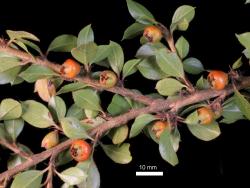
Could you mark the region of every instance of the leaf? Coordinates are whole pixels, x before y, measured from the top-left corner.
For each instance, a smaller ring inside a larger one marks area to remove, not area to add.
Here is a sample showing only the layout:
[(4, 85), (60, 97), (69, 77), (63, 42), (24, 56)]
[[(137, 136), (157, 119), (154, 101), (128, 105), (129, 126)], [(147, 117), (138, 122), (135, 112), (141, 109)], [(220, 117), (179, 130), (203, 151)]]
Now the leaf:
[(167, 50), (166, 49), (166, 48), (162, 43), (158, 42), (156, 43), (148, 43), (144, 44), (137, 50), (136, 55), (137, 58), (146, 58), (152, 56), (154, 56), (158, 50), (163, 49)]
[(190, 23), (194, 17), (195, 13), (195, 11), (194, 7), (187, 5), (183, 5), (179, 7), (178, 7), (175, 12), (173, 16), (172, 21), (170, 28), (171, 32), (172, 32), (176, 29), (178, 28), (178, 24), (183, 24), (183, 22), (187, 22), (184, 24), (189, 25), (189, 21)]
[[(9, 83), (14, 84), (15, 81), (18, 77), (18, 75), (21, 70), (21, 66), (16, 66), (18, 67), (14, 67), (7, 70), (3, 72), (0, 72), (0, 85), (6, 84)], [(1, 64), (0, 66), (1, 68)]]
[(25, 80), (26, 81), (30, 83), (34, 82), (39, 79), (46, 78), (50, 78), (54, 76), (58, 76), (58, 74), (53, 71), (49, 68), (44, 66), (38, 65), (32, 65), (30, 66), (24, 71), (19, 74), (19, 76)]
[(15, 155), (11, 155), (8, 160), (7, 162), (7, 166), (8, 170), (17, 166), (25, 162), (27, 160), (23, 158), (16, 154)]
[(84, 138), (82, 139), (89, 138), (89, 137), (85, 129), (81, 124), (79, 120), (73, 117), (68, 117), (60, 119), (60, 123), (62, 127), (64, 134), (68, 137), (73, 139)]
[(90, 43), (86, 44), (83, 44), (80, 46), (76, 48), (73, 48), (71, 52), (72, 56), (81, 63), (84, 64), (89, 64), (95, 57), (97, 49), (97, 45), (94, 43)]
[(250, 3), (250, 0), (246, 0), (245, 4), (246, 4)]
[(5, 128), (8, 133), (11, 137), (13, 142), (15, 142), (17, 137), (19, 136), (22, 131), (24, 126), (24, 122), (23, 119), (19, 118), (17, 119), (9, 120), (5, 120), (4, 122)]
[(79, 107), (75, 104), (73, 104), (68, 110), (67, 115), (66, 113), (66, 117), (73, 117), (78, 119), (79, 120), (84, 119), (85, 115), (83, 109)]
[(41, 55), (43, 54), (39, 46), (32, 42), (28, 40), (24, 39), (20, 39), (18, 40), (24, 44), (24, 45), (29, 47), (37, 52)]
[(232, 67), (234, 70), (239, 68), (243, 65), (242, 58), (241, 56), (238, 60), (237, 58), (237, 61), (234, 62), (232, 66)]
[(9, 37), (12, 41), (16, 39), (28, 39), (36, 41), (40, 41), (36, 36), (32, 34), (25, 31), (19, 31), (7, 30), (6, 33), (7, 33)]
[(108, 112), (113, 116), (115, 116), (126, 112), (131, 108), (129, 104), (125, 98), (117, 94), (115, 94), (112, 99), (112, 100), (107, 109)]
[(151, 24), (156, 22), (152, 14), (142, 5), (132, 0), (126, 0), (129, 12), (134, 19), (138, 22), (144, 24)]
[(201, 90), (203, 89), (207, 89), (211, 87), (207, 79), (206, 80), (203, 76), (203, 74), (196, 83), (196, 87)]
[(18, 46), (29, 54), (31, 55), (31, 54), (25, 44), (19, 40), (13, 40), (13, 41), (12, 45), (14, 43)]
[(0, 105), (0, 119), (5, 120), (15, 119), (20, 117), (22, 113), (22, 108), (20, 103), (15, 100), (8, 98), (10, 99), (6, 99), (2, 100), (1, 104)]
[(22, 103), (23, 111), (22, 117), (26, 122), (35, 127), (40, 128), (46, 128), (51, 126), (55, 124), (52, 118), (51, 117), (49, 110), (42, 104), (33, 100), (28, 100)]
[(120, 145), (107, 145), (101, 144), (101, 146), (107, 156), (115, 162), (118, 163), (122, 164), (126, 164), (130, 162), (131, 162), (132, 158), (129, 150), (130, 144), (128, 143), (124, 143)]
[(159, 150), (162, 158), (173, 166), (177, 165), (179, 161), (176, 153), (173, 147), (173, 144), (171, 139), (170, 132), (168, 130), (164, 130), (160, 137), (159, 144)]
[(79, 32), (77, 40), (77, 47), (82, 46), (80, 45), (85, 45), (89, 43), (93, 43), (94, 41), (94, 35), (93, 31), (91, 27), (91, 24), (90, 24), (86, 26)]
[(151, 58), (146, 58), (141, 61), (140, 62), (137, 66), (138, 69), (143, 76), (148, 79), (153, 80), (159, 80), (164, 78), (168, 76), (159, 68), (159, 67), (154, 57), (149, 57)]
[(125, 125), (115, 128), (113, 128), (109, 133), (109, 137), (110, 137), (114, 145), (115, 144), (120, 144), (125, 141), (128, 135), (128, 130), (129, 130), (127, 125)]
[(41, 186), (42, 179), (44, 171), (33, 170), (29, 170), (24, 172), (23, 172), (16, 175), (11, 185), (11, 188), (40, 188)]
[(185, 58), (188, 54), (189, 52), (189, 44), (187, 40), (182, 36), (177, 40), (177, 41), (175, 45), (179, 56), (180, 56), (181, 59)]
[(4, 72), (12, 68), (20, 66), (20, 60), (14, 57), (0, 57), (0, 73)]
[(72, 49), (76, 47), (77, 43), (77, 37), (73, 35), (66, 34), (62, 34), (64, 35), (61, 35), (55, 38), (50, 44), (47, 50), (47, 53), (52, 52), (50, 51), (57, 52), (71, 52)]
[(63, 99), (57, 96), (53, 96), (49, 101), (48, 106), (49, 104), (49, 108), (53, 116), (54, 117), (58, 120), (59, 120), (64, 117), (65, 117), (66, 111), (66, 105)]
[(204, 141), (208, 141), (212, 140), (216, 138), (220, 135), (220, 129), (217, 122), (214, 122), (208, 125), (193, 124), (189, 124), (187, 125), (191, 133), (196, 137)]
[(86, 109), (101, 111), (100, 100), (100, 98), (98, 94), (94, 90), (90, 89), (83, 89), (73, 92), (73, 98), (75, 103), (80, 107)]
[(59, 153), (56, 158), (55, 163), (56, 167), (64, 165), (68, 163), (74, 159), (71, 157), (70, 149), (66, 149), (68, 150), (65, 150)]
[[(96, 165), (93, 160), (88, 166), (88, 169), (86, 169), (88, 176), (86, 180), (78, 185), (79, 188), (99, 188), (100, 186), (100, 174)], [(82, 168), (79, 166), (83, 163), (81, 162), (82, 163), (78, 163), (77, 167), (80, 168)]]
[(156, 52), (156, 60), (158, 64), (162, 71), (166, 73), (168, 75), (176, 77), (184, 78), (184, 73), (183, 66), (181, 61), (177, 55), (176, 53), (171, 52), (167, 53), (165, 49), (161, 49)]
[(238, 40), (245, 48), (249, 50), (250, 48), (250, 32), (245, 32), (247, 33), (237, 34), (236, 35), (236, 36)]
[(39, 96), (43, 101), (48, 102), (52, 96), (54, 96), (56, 94), (56, 90), (55, 86), (52, 81), (45, 78), (46, 79), (40, 79), (35, 82), (35, 86), (33, 87), (35, 87), (34, 92), (37, 92)]
[(56, 173), (61, 179), (63, 181), (69, 185), (76, 185), (80, 183), (86, 179), (87, 178), (87, 174), (79, 168), (75, 167), (71, 167), (67, 169), (60, 173), (56, 172)]
[(163, 79), (157, 82), (156, 87), (157, 90), (159, 94), (163, 95), (164, 96), (170, 96), (174, 95), (178, 92), (184, 87), (187, 87), (181, 83), (177, 80), (172, 78), (166, 78), (164, 79)]
[(87, 87), (88, 86), (84, 83), (78, 82), (74, 82), (76, 83), (72, 83), (65, 85), (62, 87), (60, 89), (57, 93), (57, 95), (58, 95), (74, 91)]
[(109, 56), (111, 50), (110, 49), (110, 45), (99, 45), (97, 48), (97, 49), (94, 59), (90, 62), (92, 63), (97, 62), (101, 62), (99, 61), (103, 60)]
[(111, 67), (114, 71), (119, 76), (121, 71), (123, 67), (124, 61), (124, 56), (123, 51), (121, 47), (118, 43), (111, 41), (110, 42), (110, 55), (108, 57), (109, 62)]
[(140, 62), (142, 60), (138, 59), (134, 59), (127, 61), (124, 65), (123, 69), (123, 73), (122, 75), (123, 79), (130, 75), (134, 74), (137, 70), (137, 67), (136, 67)]
[(240, 110), (249, 121), (250, 119), (250, 103), (245, 99), (243, 95), (241, 95), (239, 91), (235, 90), (234, 91), (234, 97), (235, 103), (236, 103)]
[(91, 119), (96, 117), (99, 113), (99, 111), (92, 110), (86, 109), (84, 109), (84, 112), (87, 118)]
[(137, 36), (142, 34), (145, 27), (145, 25), (140, 23), (134, 22), (136, 23), (134, 23), (127, 28), (124, 32), (122, 40), (129, 39), (131, 39)]
[(156, 117), (150, 114), (141, 114), (143, 115), (139, 115), (135, 120), (131, 127), (129, 138), (131, 138), (137, 136), (142, 130), (146, 125), (153, 121), (157, 119)]
[(204, 68), (202, 63), (196, 58), (191, 57), (186, 59), (183, 62), (183, 64), (185, 72), (196, 75), (197, 74), (199, 74), (204, 71)]
[(0, 139), (7, 140), (11, 140), (10, 137), (10, 136), (6, 130), (5, 126), (3, 125), (5, 124), (0, 123)]
[(187, 123), (187, 126), (191, 133), (196, 137), (204, 141), (208, 141), (212, 140), (216, 138), (220, 135), (220, 129), (218, 123), (216, 122), (215, 121), (208, 125), (202, 125), (198, 123), (199, 121), (199, 119), (197, 111), (195, 111), (192, 113), (186, 118), (185, 123)]

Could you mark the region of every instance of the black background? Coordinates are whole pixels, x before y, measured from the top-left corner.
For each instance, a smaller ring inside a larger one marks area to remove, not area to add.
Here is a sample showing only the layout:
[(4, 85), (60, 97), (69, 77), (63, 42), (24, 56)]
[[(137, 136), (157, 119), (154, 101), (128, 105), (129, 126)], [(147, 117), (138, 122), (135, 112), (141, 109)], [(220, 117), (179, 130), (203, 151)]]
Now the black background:
[[(135, 184), (146, 187), (152, 182), (154, 187), (167, 186), (169, 182), (195, 184), (196, 180), (204, 180), (205, 184), (218, 180), (233, 181), (240, 179), (239, 183), (247, 176), (250, 165), (249, 142), (250, 125), (248, 121), (240, 121), (231, 125), (221, 125), (222, 135), (216, 139), (210, 142), (201, 141), (192, 136), (183, 125), (180, 129), (182, 138), (178, 154), (180, 163), (176, 167), (172, 167), (161, 159), (158, 150), (158, 146), (152, 141), (141, 135), (134, 139), (130, 140), (133, 161), (127, 165), (116, 164), (106, 157), (101, 148), (97, 148), (94, 156), (101, 175), (102, 187), (129, 187)], [(51, 41), (60, 34), (77, 34), (83, 27), (91, 23), (95, 34), (95, 41), (99, 44), (108, 44), (110, 40), (118, 42), (123, 46), (126, 60), (132, 58), (140, 45), (139, 38), (121, 42), (123, 31), (135, 21), (128, 13), (125, 0), (84, 0), (80, 1), (73, 0), (69, 1), (55, 1), (51, 2), (41, 1), (22, 1), (18, 2), (8, 1), (1, 1), (0, 22), (0, 35), (5, 36), (5, 29), (18, 30), (23, 30), (33, 33), (41, 39), (41, 46), (44, 51)], [(249, 20), (250, 16), (250, 5), (245, 5), (243, 0), (222, 1), (204, 0), (137, 0), (152, 12), (158, 21), (169, 26), (173, 13), (177, 7), (184, 4), (188, 4), (196, 7), (196, 15), (187, 32), (176, 32), (176, 37), (184, 35), (191, 45), (190, 56), (194, 56), (201, 60), (207, 69), (221, 69), (227, 71), (230, 64), (240, 57), (243, 49), (235, 37), (235, 33), (242, 33), (250, 30)], [(32, 84), (23, 84), (12, 87), (8, 85), (0, 87), (0, 98), (12, 97), (21, 100), (38, 98), (33, 92)], [(38, 130), (26, 126), (18, 141), (28, 145), (32, 142), (31, 148), (35, 152), (41, 152), (40, 141), (47, 130)], [(130, 88), (139, 88), (145, 93), (152, 91), (154, 87), (153, 82), (146, 81), (138, 74), (127, 78), (125, 85)], [(164, 177), (135, 177), (135, 171), (139, 169), (139, 165), (154, 165), (164, 172)], [(48, 57), (59, 62), (69, 56), (58, 53)], [(71, 103), (71, 96), (65, 95), (67, 102)], [(190, 178), (188, 182), (181, 181), (186, 177)], [(4, 156), (0, 167), (2, 172)]]

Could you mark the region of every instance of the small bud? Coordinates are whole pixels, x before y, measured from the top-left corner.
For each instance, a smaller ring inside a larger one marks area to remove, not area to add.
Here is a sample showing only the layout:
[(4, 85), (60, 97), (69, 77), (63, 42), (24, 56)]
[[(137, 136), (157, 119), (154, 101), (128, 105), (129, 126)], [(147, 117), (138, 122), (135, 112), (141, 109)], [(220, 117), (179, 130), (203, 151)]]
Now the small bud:
[(59, 138), (58, 131), (53, 131), (49, 133), (43, 138), (41, 145), (41, 147), (44, 147), (45, 149), (49, 149), (55, 146), (59, 143)]

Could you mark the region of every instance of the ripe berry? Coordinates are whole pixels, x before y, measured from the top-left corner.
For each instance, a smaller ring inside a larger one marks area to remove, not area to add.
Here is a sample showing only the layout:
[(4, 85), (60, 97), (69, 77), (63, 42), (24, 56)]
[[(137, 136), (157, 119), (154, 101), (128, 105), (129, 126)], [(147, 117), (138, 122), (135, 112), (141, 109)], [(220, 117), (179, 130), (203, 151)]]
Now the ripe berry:
[(162, 37), (162, 33), (160, 29), (158, 27), (154, 26), (147, 26), (144, 30), (143, 35), (148, 41), (149, 42), (158, 42), (160, 41)]
[(102, 86), (102, 87), (106, 88), (110, 88), (115, 86), (118, 80), (116, 74), (114, 72), (107, 70), (102, 72), (101, 72), (99, 80), (99, 82)]
[(202, 107), (197, 110), (199, 119), (199, 123), (203, 125), (207, 125), (212, 123), (214, 119), (214, 115), (211, 109), (207, 107)]
[(74, 78), (80, 73), (81, 69), (80, 65), (75, 61), (71, 59), (67, 59), (63, 64), (61, 69), (60, 72), (63, 73), (61, 74), (67, 78), (71, 79)]
[(91, 153), (91, 147), (86, 141), (82, 140), (78, 139), (80, 140), (77, 140), (73, 141), (73, 142), (70, 148), (70, 152), (73, 159), (79, 162), (82, 161), (84, 161), (88, 159)]
[(216, 70), (211, 71), (208, 75), (208, 77), (207, 77), (209, 82), (213, 89), (217, 90), (221, 90), (225, 88), (225, 87), (228, 83), (228, 74), (222, 71)]
[(49, 149), (55, 146), (59, 143), (59, 138), (58, 131), (53, 131), (49, 133), (43, 138), (41, 145), (41, 147), (44, 147), (45, 149)]
[(168, 122), (166, 121), (156, 121), (153, 125), (151, 130), (153, 131), (156, 137), (156, 138), (160, 138), (160, 136), (167, 127), (170, 131), (170, 127)]

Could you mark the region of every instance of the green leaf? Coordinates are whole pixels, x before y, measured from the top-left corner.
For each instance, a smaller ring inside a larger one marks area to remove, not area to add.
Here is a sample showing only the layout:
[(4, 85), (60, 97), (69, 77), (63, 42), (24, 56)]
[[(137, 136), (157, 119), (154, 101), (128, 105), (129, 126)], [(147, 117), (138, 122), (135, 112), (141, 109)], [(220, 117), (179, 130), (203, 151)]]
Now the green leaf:
[(195, 74), (193, 75), (199, 74), (204, 71), (204, 68), (202, 63), (196, 58), (191, 57), (186, 59), (183, 62), (183, 64), (185, 72), (189, 73), (190, 74)]
[[(79, 163), (78, 162), (77, 167), (82, 169), (83, 170), (88, 174), (88, 176), (86, 180), (78, 185), (79, 187), (80, 188), (100, 188), (100, 175), (97, 167), (94, 161), (89, 162), (90, 161), (87, 161), (83, 162)], [(87, 168), (81, 168), (84, 164), (82, 164), (87, 162), (89, 163), (85, 166), (87, 166)]]
[(80, 90), (73, 92), (73, 98), (75, 103), (80, 107), (85, 109), (101, 111), (100, 100), (100, 98), (96, 91), (95, 91), (91, 89), (83, 89), (81, 90)]
[(21, 66), (16, 66), (18, 67), (14, 67), (7, 70), (3, 72), (0, 72), (0, 85), (6, 84), (9, 83), (14, 84), (16, 80), (17, 79), (19, 78), (18, 75), (19, 74), (21, 70)]
[(22, 117), (26, 122), (35, 127), (40, 128), (46, 128), (51, 126), (55, 124), (48, 109), (42, 104), (33, 100), (28, 100), (22, 103), (23, 111)]
[(26, 81), (30, 83), (34, 82), (39, 79), (46, 78), (50, 78), (54, 76), (58, 76), (58, 74), (53, 71), (49, 68), (44, 66), (38, 65), (32, 65), (30, 66), (24, 71), (19, 74), (19, 76), (25, 80)]
[(86, 179), (87, 178), (87, 174), (79, 168), (75, 167), (71, 167), (67, 169), (60, 173), (56, 172), (56, 173), (61, 179), (63, 181), (69, 185), (76, 185), (80, 183)]
[(79, 119), (77, 120), (81, 120), (85, 118), (85, 115), (83, 109), (75, 104), (73, 104), (68, 110), (66, 116), (67, 117), (73, 117)]
[(131, 138), (137, 136), (143, 129), (146, 125), (155, 120), (156, 120), (156, 117), (150, 114), (141, 114), (143, 115), (139, 115), (135, 120), (131, 127), (129, 138)]
[(189, 52), (189, 44), (187, 40), (182, 36), (177, 40), (177, 41), (175, 45), (179, 56), (180, 56), (181, 59), (185, 58), (188, 54)]
[(16, 175), (11, 185), (11, 188), (40, 188), (41, 186), (42, 179), (44, 171), (33, 170), (29, 170), (24, 172), (23, 172)]
[(72, 49), (76, 47), (77, 43), (77, 37), (73, 35), (64, 34), (62, 35), (61, 35), (55, 38), (50, 44), (47, 50), (47, 54), (48, 53), (52, 51), (55, 52), (71, 52)]
[(11, 137), (13, 142), (15, 142), (17, 137), (19, 136), (22, 131), (24, 126), (24, 122), (23, 119), (19, 118), (17, 119), (9, 120), (5, 120), (4, 122), (5, 128), (8, 133)]
[(122, 40), (129, 39), (131, 39), (137, 36), (142, 34), (145, 27), (145, 25), (140, 23), (134, 22), (136, 23), (134, 23), (127, 28), (124, 32)]
[(10, 136), (6, 130), (5, 126), (3, 125), (5, 124), (0, 123), (0, 139), (8, 140), (12, 140), (10, 138)]
[(108, 112), (113, 116), (115, 116), (126, 112), (131, 108), (129, 104), (125, 98), (117, 94), (115, 94), (112, 99), (112, 100), (107, 109)]
[(66, 149), (68, 150), (65, 150), (59, 153), (56, 158), (55, 163), (56, 167), (64, 165), (68, 163), (73, 160), (72, 155), (71, 157), (70, 149)]
[(114, 71), (119, 76), (121, 71), (123, 67), (124, 61), (124, 56), (123, 51), (121, 47), (118, 43), (111, 41), (110, 42), (110, 55), (108, 57), (109, 62), (111, 67)]
[(136, 55), (137, 58), (146, 58), (152, 56), (154, 56), (156, 54), (157, 50), (164, 49), (166, 50), (166, 48), (162, 43), (158, 42), (156, 43), (147, 43), (143, 45), (137, 50)]
[(238, 120), (243, 119), (244, 119), (243, 114), (239, 108), (236, 104), (235, 99), (233, 96), (232, 98), (230, 98), (223, 104), (223, 108), (222, 115), (224, 118), (221, 122), (222, 123), (231, 124)]
[(235, 103), (236, 103), (240, 110), (249, 121), (250, 119), (250, 103), (245, 99), (243, 95), (241, 95), (239, 91), (235, 90), (234, 91), (234, 97)]
[(128, 135), (128, 130), (129, 130), (127, 125), (125, 125), (115, 128), (113, 128), (109, 133), (109, 137), (110, 137), (114, 145), (115, 144), (120, 144), (125, 141)]
[(94, 41), (94, 35), (93, 31), (91, 27), (91, 24), (90, 24), (86, 26), (79, 32), (77, 40), (77, 47), (82, 46), (80, 45), (85, 45), (89, 43), (93, 43)]
[(74, 82), (76, 83), (72, 83), (65, 85), (62, 87), (60, 89), (57, 93), (57, 95), (58, 95), (74, 91), (87, 87), (87, 84), (79, 82)]
[[(178, 7), (175, 12), (173, 16), (172, 21), (170, 28), (171, 32), (172, 32), (180, 26), (181, 26), (180, 29), (182, 30), (186, 30), (190, 22), (191, 22), (194, 17), (195, 13), (195, 8), (191, 6), (187, 5), (183, 5), (179, 7)], [(186, 29), (183, 26), (184, 23), (186, 25)]]
[(232, 66), (232, 67), (234, 70), (239, 68), (243, 65), (242, 58), (241, 56), (238, 60), (237, 58), (237, 61), (234, 62)]
[(152, 14), (142, 5), (132, 0), (126, 0), (129, 12), (134, 19), (138, 22), (144, 24), (151, 24), (156, 22)]
[(177, 165), (179, 161), (176, 153), (173, 147), (173, 145), (170, 133), (168, 130), (164, 130), (160, 137), (159, 144), (159, 150), (162, 158), (173, 166)]
[(203, 89), (207, 89), (211, 87), (208, 81), (206, 81), (208, 80), (203, 77), (203, 74), (196, 83), (196, 87), (201, 90)]
[(4, 72), (11, 69), (12, 68), (20, 66), (20, 60), (14, 57), (0, 57), (0, 73)]
[(156, 87), (157, 90), (159, 94), (163, 95), (164, 96), (170, 96), (174, 95), (178, 92), (184, 87), (187, 87), (181, 83), (177, 80), (172, 78), (166, 78), (164, 79), (163, 79), (157, 82)]
[(31, 55), (31, 54), (25, 44), (19, 40), (14, 40), (13, 43), (14, 43), (22, 49)]
[(246, 49), (250, 50), (250, 32), (245, 32), (247, 33), (237, 34), (236, 35), (236, 36), (239, 41)]
[(41, 55), (43, 54), (39, 46), (32, 42), (28, 40), (24, 39), (19, 39), (20, 43), (21, 42), (26, 46), (27, 46), (36, 51)]
[(99, 61), (103, 60), (108, 57), (111, 51), (110, 46), (111, 45), (99, 45), (97, 48), (97, 50), (94, 58), (91, 62), (91, 63), (96, 62), (101, 62)]
[(54, 118), (58, 120), (57, 121), (65, 116), (66, 112), (66, 105), (63, 99), (57, 96), (54, 96), (50, 98), (48, 105), (53, 117), (56, 117)]
[(84, 64), (88, 64), (92, 62), (95, 57), (97, 50), (97, 45), (93, 42), (89, 42), (91, 43), (83, 44), (81, 45), (76, 48), (73, 48), (71, 52), (72, 56), (81, 63)]
[(220, 135), (220, 130), (219, 126), (217, 122), (214, 122), (208, 125), (193, 124), (189, 124), (187, 125), (191, 133), (196, 137), (204, 141), (208, 141), (212, 140), (216, 138)]
[(183, 65), (181, 61), (176, 53), (171, 52), (167, 53), (165, 49), (161, 49), (156, 52), (156, 60), (162, 71), (166, 73), (168, 75), (176, 77), (184, 78), (184, 74)]
[(68, 137), (73, 139), (84, 138), (89, 138), (89, 137), (85, 129), (81, 124), (79, 120), (73, 117), (68, 117), (60, 119), (60, 123), (62, 127), (64, 134)]
[(2, 100), (2, 101), (0, 105), (0, 119), (5, 120), (15, 119), (20, 117), (22, 113), (22, 108), (20, 103), (15, 100), (11, 99), (6, 99)]
[(6, 33), (7, 33), (9, 37), (12, 41), (16, 39), (28, 39), (36, 41), (39, 41), (39, 39), (34, 35), (25, 31), (19, 31), (7, 30)]
[(146, 58), (141, 61), (140, 62), (137, 66), (138, 69), (143, 76), (148, 79), (153, 80), (159, 80), (164, 78), (168, 76), (160, 69), (160, 68), (155, 60), (155, 57), (148, 57), (150, 58)]
[(130, 162), (131, 162), (132, 158), (129, 150), (130, 144), (128, 143), (124, 143), (120, 145), (107, 145), (101, 144), (101, 146), (107, 156), (115, 162), (121, 164), (126, 164)]
[(137, 66), (140, 62), (142, 60), (138, 59), (133, 59), (128, 61), (124, 64), (123, 71), (122, 71), (123, 73), (122, 75), (123, 79), (130, 75), (134, 74), (137, 70)]

